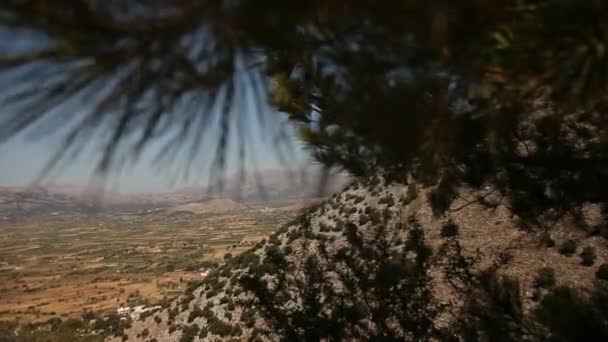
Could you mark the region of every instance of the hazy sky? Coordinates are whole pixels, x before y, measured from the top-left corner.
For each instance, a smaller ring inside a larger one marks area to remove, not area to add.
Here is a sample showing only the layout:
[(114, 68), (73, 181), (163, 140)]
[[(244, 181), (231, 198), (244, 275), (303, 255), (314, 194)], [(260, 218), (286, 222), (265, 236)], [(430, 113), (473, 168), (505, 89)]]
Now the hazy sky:
[[(36, 180), (44, 166), (58, 149), (61, 143), (61, 134), (52, 134), (36, 140), (32, 139), (28, 133), (0, 145), (0, 185), (26, 185)], [(187, 180), (180, 177), (176, 184), (175, 172), (171, 172), (180, 165), (151, 165), (152, 156), (157, 154), (159, 147), (152, 146), (136, 166), (125, 170), (118, 176), (111, 177), (107, 183), (112, 189), (123, 192), (164, 191), (187, 185), (206, 184), (209, 178), (209, 167), (202, 164)], [(276, 154), (277, 143), (267, 132), (254, 124), (247, 128), (251, 136), (246, 144), (249, 151), (248, 168), (268, 169), (273, 169), (286, 167), (293, 168), (306, 165), (307, 157), (294, 137), (280, 143), (294, 144), (294, 148), (287, 154), (291, 161), (281, 163)], [(48, 177), (46, 181), (83, 184), (89, 182), (95, 159), (99, 157), (99, 150), (89, 149), (77, 160), (71, 162), (61, 173)], [(9, 31), (0, 27), (0, 53), (6, 54), (19, 53), (46, 44), (44, 37), (21, 31)], [(209, 162), (215, 156), (212, 150), (200, 149), (201, 164)], [(0, 83), (0, 92), (12, 86), (10, 77), (0, 71), (0, 76), (3, 76), (4, 83)], [(236, 172), (237, 168), (236, 163), (229, 163), (226, 173)], [(234, 146), (228, 153), (228, 157), (233, 159), (239, 152)], [(239, 110), (239, 115), (252, 115), (244, 105)], [(213, 129), (207, 133), (211, 141), (218, 136)], [(3, 114), (0, 106), (0, 119)], [(281, 114), (276, 113), (279, 119)]]
[[(47, 162), (59, 148), (61, 140), (56, 137), (43, 138), (32, 141), (23, 137), (19, 137), (0, 145), (0, 185), (28, 185), (37, 179)], [(209, 178), (209, 170), (208, 166), (203, 165), (187, 179), (177, 177), (167, 165), (153, 165), (151, 156), (158, 150), (152, 147), (147, 155), (133, 167), (125, 169), (121, 174), (110, 177), (107, 184), (114, 190), (122, 192), (150, 192), (167, 191), (189, 185), (201, 185), (206, 184)], [(291, 156), (293, 160), (286, 162), (280, 162), (272, 143), (258, 141), (254, 147), (257, 168), (262, 169), (293, 168), (305, 165), (306, 155), (298, 146), (296, 141)], [(82, 157), (66, 166), (59, 174), (46, 177), (45, 182), (86, 184), (90, 179), (94, 166), (91, 162), (91, 154)], [(233, 163), (226, 171), (227, 174), (237, 171)], [(253, 164), (249, 164), (252, 169)]]

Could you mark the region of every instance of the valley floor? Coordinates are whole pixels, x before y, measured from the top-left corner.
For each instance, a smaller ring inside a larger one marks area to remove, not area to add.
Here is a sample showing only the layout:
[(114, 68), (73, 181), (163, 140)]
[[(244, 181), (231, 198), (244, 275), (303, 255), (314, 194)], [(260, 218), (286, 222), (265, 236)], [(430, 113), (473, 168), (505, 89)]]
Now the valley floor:
[(63, 214), (40, 217), (30, 217), (12, 221), (0, 220), (0, 320), (25, 322), (45, 321), (53, 317), (79, 317), (84, 311), (115, 312), (118, 307), (151, 304), (170, 299), (182, 293), (190, 280), (201, 280), (207, 270), (223, 259), (225, 254), (237, 255), (259, 241), (295, 215), (293, 211), (265, 209), (243, 210), (212, 214), (195, 214), (187, 212), (147, 211), (97, 214), (93, 216), (78, 214)]

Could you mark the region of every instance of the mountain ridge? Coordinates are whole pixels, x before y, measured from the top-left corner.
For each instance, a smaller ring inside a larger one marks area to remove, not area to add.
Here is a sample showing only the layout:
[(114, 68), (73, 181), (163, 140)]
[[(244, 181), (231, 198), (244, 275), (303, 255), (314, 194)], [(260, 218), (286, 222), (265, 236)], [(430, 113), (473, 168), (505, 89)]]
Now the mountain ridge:
[[(171, 192), (123, 194), (107, 189), (91, 186), (53, 183), (45, 185), (21, 186), (0, 186), (0, 211), (10, 212), (15, 211), (39, 211), (80, 210), (84, 208), (102, 208), (128, 206), (158, 206), (169, 207), (185, 205), (191, 202), (193, 207), (200, 203), (211, 200), (230, 200), (242, 203), (307, 200), (319, 195), (312, 189), (316, 189), (318, 174), (314, 171), (306, 170), (300, 173), (300, 178), (296, 177), (293, 172), (282, 170), (266, 170), (258, 173), (258, 177), (241, 181), (238, 174), (226, 178), (211, 186), (182, 188)], [(345, 175), (333, 175), (327, 191), (335, 192), (345, 183)], [(226, 185), (225, 190), (220, 191), (219, 183)]]

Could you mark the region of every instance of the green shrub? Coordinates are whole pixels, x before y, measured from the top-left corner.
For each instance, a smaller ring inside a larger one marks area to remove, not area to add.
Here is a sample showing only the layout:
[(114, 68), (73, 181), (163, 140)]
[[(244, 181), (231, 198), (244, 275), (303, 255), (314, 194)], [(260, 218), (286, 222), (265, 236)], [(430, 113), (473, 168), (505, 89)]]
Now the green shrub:
[(325, 232), (326, 233), (331, 231), (331, 227), (329, 225), (322, 223), (320, 223), (319, 226), (319, 228), (321, 232)]
[(169, 320), (172, 321), (174, 320), (178, 313), (178, 309), (176, 308), (172, 309), (169, 309), (168, 312)]
[(186, 326), (182, 331), (182, 336), (181, 334), (180, 342), (192, 342), (194, 339), (199, 333), (199, 329), (198, 325), (193, 324), (193, 325)]
[(241, 321), (244, 322), (245, 326), (249, 328), (252, 328), (255, 324), (256, 318), (256, 314), (254, 310), (252, 309), (244, 309), (241, 315)]
[(451, 221), (449, 221), (449, 222), (443, 225), (441, 229), (441, 237), (446, 238), (453, 237), (457, 236), (459, 232), (459, 228), (456, 224)]
[(417, 190), (416, 187), (412, 181), (408, 185), (407, 192), (405, 197), (402, 197), (402, 201), (405, 206), (415, 200), (418, 196)]
[(260, 257), (250, 251), (243, 253), (236, 257), (235, 256), (235, 261), (238, 266), (241, 267), (246, 267), (259, 264), (260, 258)]
[(566, 256), (570, 256), (576, 253), (576, 250), (577, 246), (575, 241), (570, 239), (561, 244), (560, 248), (559, 249), (559, 253)]
[[(210, 307), (206, 307), (203, 309), (202, 316), (206, 318), (208, 321), (215, 318), (215, 316), (211, 308), (212, 305), (208, 306)], [(210, 302), (209, 304), (211, 304)]]
[(202, 282), (200, 281), (188, 281), (186, 291), (185, 289), (185, 294), (187, 295), (191, 295), (196, 289), (202, 285)]
[(287, 265), (287, 261), (281, 249), (276, 246), (271, 246), (266, 249), (266, 261), (273, 264), (279, 268), (282, 269)]
[(232, 334), (232, 326), (218, 319), (214, 319), (209, 322), (208, 326), (209, 332), (221, 336), (228, 336)]
[(189, 307), (189, 305), (195, 298), (193, 294), (190, 294), (188, 295), (182, 299), (180, 304), (181, 304), (182, 311), (186, 311)]
[(251, 336), (252, 341), (259, 341), (261, 333), (260, 329), (256, 327), (252, 329)]
[(350, 318), (355, 321), (363, 319), (368, 316), (370, 312), (369, 309), (365, 303), (358, 301), (352, 305), (347, 312)]
[(600, 265), (596, 273), (596, 277), (599, 279), (608, 281), (608, 263), (603, 263), (605, 264)]
[(378, 202), (381, 204), (385, 204), (387, 208), (393, 207), (395, 205), (395, 201), (392, 195), (387, 195), (387, 196)]
[(581, 264), (585, 266), (591, 266), (595, 263), (596, 257), (595, 251), (593, 247), (589, 246), (588, 246), (583, 249), (583, 250), (580, 255), (581, 257)]
[(145, 311), (141, 313), (139, 318), (140, 320), (144, 320), (153, 315), (153, 313), (150, 309), (149, 311)]
[(157, 315), (157, 316), (154, 317), (154, 321), (158, 324), (162, 323), (162, 319), (161, 317)]
[(370, 222), (370, 218), (366, 215), (364, 214), (359, 217), (359, 225), (362, 226)]
[(222, 277), (229, 278), (231, 276), (232, 272), (231, 268), (227, 267), (226, 267), (220, 272), (220, 276)]
[(534, 281), (534, 286), (538, 288), (549, 288), (554, 286), (556, 282), (555, 273), (553, 269), (551, 268), (545, 267), (538, 270), (537, 275)]
[(220, 289), (214, 288), (212, 289), (206, 293), (205, 297), (208, 299), (215, 296), (219, 294)]
[(542, 242), (545, 247), (550, 248), (554, 247), (555, 246), (555, 242), (552, 238), (550, 234), (547, 232), (546, 232), (542, 234), (541, 239)]
[(370, 210), (369, 213), (367, 213), (373, 225), (378, 225), (382, 223), (382, 219), (381, 215), (378, 210)]
[(449, 208), (453, 200), (456, 198), (457, 194), (456, 190), (457, 180), (454, 175), (446, 175), (439, 183), (436, 188), (431, 191), (428, 197), (434, 214), (436, 216), (440, 216), (444, 214)]
[(196, 307), (189, 313), (188, 318), (188, 323), (189, 323), (193, 322), (196, 318), (204, 316), (203, 315), (203, 311), (198, 307)]
[(105, 319), (101, 318), (97, 318), (94, 323), (94, 329), (97, 330), (103, 330), (108, 328), (108, 325)]
[(81, 316), (83, 321), (88, 321), (96, 319), (97, 317), (95, 313), (91, 311), (84, 311)]
[(232, 336), (238, 336), (242, 335), (242, 331), (241, 327), (237, 326), (234, 326), (232, 329), (232, 333), (231, 331)]
[(141, 336), (145, 338), (146, 337), (149, 335), (149, 331), (146, 327), (141, 333)]
[(341, 208), (345, 214), (350, 216), (351, 215), (355, 214), (357, 212), (357, 208), (355, 207), (346, 207), (342, 206)]
[(544, 325), (551, 334), (554, 341), (606, 341), (608, 337), (608, 331), (606, 328), (606, 308), (601, 299), (602, 295), (598, 298), (599, 293), (595, 295), (589, 300), (585, 296), (574, 289), (566, 287), (557, 287), (548, 294), (544, 296), (535, 312), (537, 320)]
[(607, 239), (608, 241), (608, 226), (603, 226), (605, 227), (600, 227), (598, 230), (598, 234), (605, 239)]

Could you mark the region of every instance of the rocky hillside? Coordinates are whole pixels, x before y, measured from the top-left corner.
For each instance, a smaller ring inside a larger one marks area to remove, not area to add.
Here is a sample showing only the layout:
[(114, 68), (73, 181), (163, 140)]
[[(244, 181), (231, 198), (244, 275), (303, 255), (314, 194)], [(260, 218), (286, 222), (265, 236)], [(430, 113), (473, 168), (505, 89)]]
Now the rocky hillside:
[[(491, 322), (494, 305), (502, 323), (511, 320), (521, 322), (525, 315), (536, 310), (552, 288), (562, 285), (589, 290), (605, 277), (599, 267), (608, 261), (607, 240), (597, 233), (604, 223), (595, 216), (597, 208), (590, 206), (583, 210), (580, 217), (558, 217), (545, 227), (533, 226), (520, 221), (494, 189), (461, 189), (458, 198), (444, 215), (436, 215), (429, 204), (429, 190), (412, 185), (396, 184), (386, 185), (382, 179), (375, 178), (364, 182), (357, 182), (301, 215), (297, 220), (250, 250), (218, 267), (203, 281), (192, 284), (186, 293), (168, 305), (134, 322), (123, 334), (110, 340), (149, 341), (336, 340), (366, 340), (380, 337), (391, 340), (415, 340), (423, 336), (471, 336), (470, 325)], [(534, 328), (521, 333), (522, 339), (532, 339)], [(461, 319), (473, 313), (485, 319)], [(490, 331), (502, 333), (495, 325)]]

